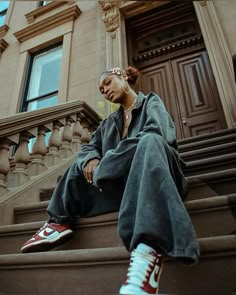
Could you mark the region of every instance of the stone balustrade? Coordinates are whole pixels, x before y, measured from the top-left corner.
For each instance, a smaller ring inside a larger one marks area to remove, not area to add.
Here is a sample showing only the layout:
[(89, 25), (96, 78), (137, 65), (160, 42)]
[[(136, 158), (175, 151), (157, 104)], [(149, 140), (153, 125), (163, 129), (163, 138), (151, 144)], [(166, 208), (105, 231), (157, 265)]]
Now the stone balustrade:
[(57, 165), (60, 161), (69, 157), (74, 154), (79, 152), (81, 144), (87, 143), (90, 139), (91, 132), (96, 129), (101, 119), (94, 110), (82, 101), (74, 101), (43, 109), (17, 114), (13, 116), (0, 119), (0, 197), (4, 195), (10, 190), (15, 189), (32, 178), (39, 175), (50, 167)]

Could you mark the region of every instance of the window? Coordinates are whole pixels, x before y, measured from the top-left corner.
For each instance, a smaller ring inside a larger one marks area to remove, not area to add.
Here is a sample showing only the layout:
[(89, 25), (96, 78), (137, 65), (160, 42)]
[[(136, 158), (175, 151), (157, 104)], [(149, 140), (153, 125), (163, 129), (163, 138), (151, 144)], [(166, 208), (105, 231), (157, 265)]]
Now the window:
[(31, 58), (28, 73), (24, 98), (23, 102), (22, 111), (30, 111), (43, 108), (52, 106), (57, 104), (58, 100), (57, 100), (59, 84), (61, 63), (62, 53), (62, 46), (61, 44), (53, 48), (50, 48), (32, 55)]
[(44, 6), (53, 1), (40, 1), (39, 4), (39, 6)]
[(10, 1), (0, 1), (0, 26), (3, 26), (5, 21), (6, 14), (10, 3)]

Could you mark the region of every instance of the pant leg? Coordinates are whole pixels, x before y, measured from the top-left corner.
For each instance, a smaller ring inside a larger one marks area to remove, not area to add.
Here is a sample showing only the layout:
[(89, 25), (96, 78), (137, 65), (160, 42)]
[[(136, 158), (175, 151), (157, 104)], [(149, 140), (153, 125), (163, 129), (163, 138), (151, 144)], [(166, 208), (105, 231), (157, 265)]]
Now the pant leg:
[(131, 164), (120, 208), (118, 230), (121, 238), (126, 247), (130, 252), (140, 241), (148, 239), (153, 241), (157, 250), (161, 249), (166, 255), (183, 259), (189, 262), (196, 262), (199, 255), (199, 248), (194, 229), (192, 223), (184, 205), (176, 185), (176, 181), (179, 182), (183, 175), (176, 162), (176, 158), (171, 148), (165, 142), (161, 136), (154, 134), (147, 134), (138, 142)]
[(122, 198), (123, 190), (122, 186), (118, 186), (118, 187), (114, 192), (111, 198), (111, 195), (107, 193), (101, 192), (94, 186), (88, 183), (85, 178), (82, 171), (78, 167), (76, 161), (65, 173), (61, 178), (56, 187), (54, 191), (48, 206), (47, 211), (51, 217), (56, 223), (63, 224), (69, 224), (73, 225), (78, 216), (84, 217), (93, 216), (119, 210), (120, 204)]

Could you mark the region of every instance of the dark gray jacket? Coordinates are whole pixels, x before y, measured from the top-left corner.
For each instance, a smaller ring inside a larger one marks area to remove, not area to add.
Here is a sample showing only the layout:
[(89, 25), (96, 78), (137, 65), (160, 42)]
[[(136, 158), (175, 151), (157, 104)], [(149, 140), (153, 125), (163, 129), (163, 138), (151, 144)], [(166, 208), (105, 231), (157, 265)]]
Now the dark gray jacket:
[(91, 141), (89, 143), (82, 146), (77, 161), (80, 168), (83, 169), (87, 162), (91, 159), (96, 158), (101, 159), (105, 157), (106, 161), (112, 161), (114, 155), (125, 150), (130, 143), (134, 142), (147, 133), (156, 133), (162, 136), (165, 140), (173, 149), (177, 150), (177, 145), (175, 133), (175, 127), (173, 122), (165, 107), (163, 102), (159, 96), (152, 92), (145, 96), (142, 92), (139, 92), (137, 98), (136, 105), (132, 112), (132, 118), (126, 138), (122, 140), (121, 136), (123, 128), (123, 111), (121, 107), (107, 118), (102, 121), (96, 131), (92, 135)]

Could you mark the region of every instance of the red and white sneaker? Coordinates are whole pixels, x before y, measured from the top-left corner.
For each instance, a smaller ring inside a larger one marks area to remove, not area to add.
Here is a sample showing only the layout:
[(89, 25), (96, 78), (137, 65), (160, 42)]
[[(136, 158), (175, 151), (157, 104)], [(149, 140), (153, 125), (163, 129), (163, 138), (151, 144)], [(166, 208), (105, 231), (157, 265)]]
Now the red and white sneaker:
[(130, 262), (126, 279), (125, 283), (121, 287), (119, 293), (121, 295), (131, 295), (152, 294), (158, 294), (158, 285), (161, 272), (162, 268), (162, 256), (158, 254), (158, 253), (146, 244), (140, 243), (135, 250), (132, 251), (131, 254)]
[(32, 238), (27, 241), (22, 245), (21, 252), (23, 253), (36, 252), (47, 251), (64, 242), (71, 237), (72, 237), (73, 233), (73, 232), (68, 225), (62, 225), (54, 223), (45, 223), (44, 226), (39, 229), (32, 237)]

